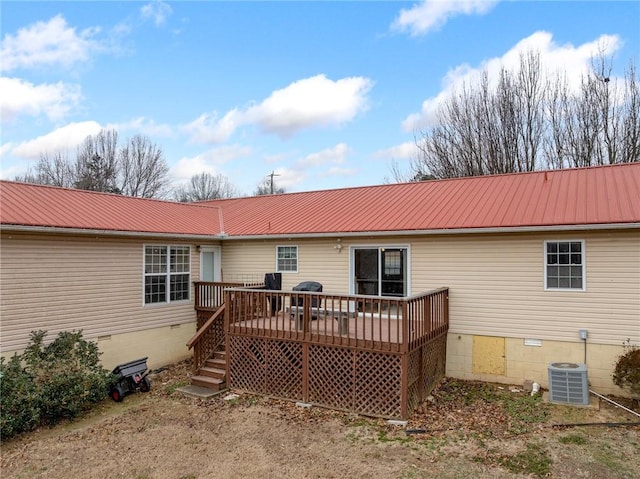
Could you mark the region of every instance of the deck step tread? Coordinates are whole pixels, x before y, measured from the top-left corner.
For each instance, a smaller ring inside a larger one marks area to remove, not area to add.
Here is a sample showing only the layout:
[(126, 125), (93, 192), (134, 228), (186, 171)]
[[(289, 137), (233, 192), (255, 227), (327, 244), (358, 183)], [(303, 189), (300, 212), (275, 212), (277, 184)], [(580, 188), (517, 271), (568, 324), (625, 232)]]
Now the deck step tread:
[(205, 362), (206, 367), (222, 369), (226, 369), (226, 362), (225, 360), (215, 359), (210, 359)]
[(224, 379), (227, 370), (213, 367), (204, 366), (199, 369), (198, 374), (199, 376), (203, 376), (215, 378)]
[(225, 388), (226, 384), (224, 380), (217, 378), (208, 377), (208, 376), (195, 375), (191, 377), (191, 383), (194, 385), (209, 388), (217, 391)]

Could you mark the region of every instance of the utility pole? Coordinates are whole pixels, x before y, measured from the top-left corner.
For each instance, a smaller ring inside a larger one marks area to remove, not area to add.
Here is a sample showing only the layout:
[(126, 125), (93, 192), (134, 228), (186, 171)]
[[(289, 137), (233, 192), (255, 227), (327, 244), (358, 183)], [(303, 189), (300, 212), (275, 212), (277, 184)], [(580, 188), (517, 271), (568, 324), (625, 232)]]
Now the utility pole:
[(280, 176), (279, 174), (275, 174), (275, 173), (273, 170), (272, 173), (268, 175), (270, 178), (270, 194), (273, 195), (274, 193), (274, 182), (273, 180), (274, 176)]

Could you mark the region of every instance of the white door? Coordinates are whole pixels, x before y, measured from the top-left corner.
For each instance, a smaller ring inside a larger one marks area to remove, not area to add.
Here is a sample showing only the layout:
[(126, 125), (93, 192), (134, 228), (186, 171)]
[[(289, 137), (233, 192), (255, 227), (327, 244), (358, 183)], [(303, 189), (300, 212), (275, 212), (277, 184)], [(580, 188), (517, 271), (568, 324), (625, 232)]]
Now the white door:
[(200, 280), (208, 282), (221, 282), (222, 279), (221, 274), (221, 251), (219, 247), (202, 247), (200, 254)]

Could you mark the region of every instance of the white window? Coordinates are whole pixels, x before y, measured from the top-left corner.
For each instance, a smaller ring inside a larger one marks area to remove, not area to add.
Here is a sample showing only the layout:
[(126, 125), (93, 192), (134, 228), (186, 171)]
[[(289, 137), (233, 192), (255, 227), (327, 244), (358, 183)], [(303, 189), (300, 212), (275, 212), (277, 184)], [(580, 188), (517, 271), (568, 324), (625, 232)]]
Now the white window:
[(277, 251), (276, 272), (298, 272), (298, 246), (277, 246)]
[(580, 240), (572, 240), (570, 241), (545, 241), (545, 289), (552, 290), (585, 290), (585, 249), (584, 241)]
[(144, 250), (144, 304), (165, 303), (176, 301), (189, 300), (190, 290), (190, 246), (145, 245)]

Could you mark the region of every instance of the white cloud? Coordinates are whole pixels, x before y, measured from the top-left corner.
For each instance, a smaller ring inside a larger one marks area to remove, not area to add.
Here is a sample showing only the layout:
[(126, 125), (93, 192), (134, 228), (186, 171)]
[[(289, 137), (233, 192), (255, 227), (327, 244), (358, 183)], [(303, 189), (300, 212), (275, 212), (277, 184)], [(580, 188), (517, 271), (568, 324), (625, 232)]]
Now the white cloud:
[(222, 119), (218, 120), (216, 114), (203, 114), (189, 124), (183, 126), (182, 130), (189, 134), (191, 142), (209, 144), (214, 144), (221, 143), (229, 139), (237, 127), (245, 122), (235, 109), (228, 112)]
[(403, 33), (408, 32), (413, 36), (420, 36), (439, 29), (443, 25), (452, 17), (460, 15), (482, 15), (488, 13), (498, 2), (498, 0), (425, 0), (420, 3), (408, 9), (402, 9), (397, 17), (391, 25), (391, 29)]
[(140, 12), (143, 18), (148, 19), (153, 19), (156, 26), (160, 26), (164, 24), (167, 18), (171, 15), (173, 11), (169, 4), (166, 3), (159, 0), (156, 0), (141, 7)]
[(331, 167), (324, 176), (339, 176), (337, 177), (352, 176), (356, 174), (357, 174), (358, 170), (353, 168), (351, 168)]
[(575, 89), (579, 87), (582, 76), (589, 70), (591, 59), (600, 53), (610, 55), (619, 49), (623, 43), (617, 35), (602, 35), (595, 40), (578, 46), (570, 44), (557, 45), (554, 41), (551, 33), (540, 31), (522, 40), (500, 57), (495, 57), (485, 61), (477, 67), (472, 67), (468, 65), (461, 65), (449, 71), (443, 80), (441, 90), (436, 96), (428, 98), (423, 102), (421, 111), (410, 115), (403, 121), (402, 126), (405, 131), (410, 132), (422, 129), (434, 124), (438, 107), (465, 85), (474, 85), (480, 80), (483, 70), (487, 71), (490, 86), (494, 86), (497, 82), (501, 68), (517, 72), (521, 55), (532, 51), (540, 54), (540, 68), (543, 75), (552, 76), (560, 72), (566, 75), (568, 86)]
[(263, 161), (268, 164), (271, 164), (281, 162), (286, 160), (290, 155), (289, 153), (278, 153), (276, 154), (272, 154), (266, 155), (263, 157)]
[(93, 51), (101, 49), (101, 45), (93, 38), (101, 31), (97, 27), (85, 29), (79, 32), (74, 28), (69, 26), (62, 15), (58, 15), (45, 22), (38, 22), (21, 29), (15, 35), (7, 34), (2, 41), (0, 49), (0, 58), (2, 65), (2, 69), (6, 72), (21, 68), (33, 68), (57, 65), (67, 68), (79, 62), (88, 62)]
[(22, 143), (12, 149), (11, 153), (14, 156), (26, 159), (35, 159), (39, 158), (41, 154), (45, 153), (49, 154), (64, 153), (74, 149), (83, 142), (87, 136), (96, 134), (103, 128), (100, 124), (94, 121), (85, 121), (87, 122), (70, 123), (47, 134)]
[(218, 166), (236, 159), (248, 157), (252, 152), (251, 147), (235, 144), (211, 149), (193, 157), (182, 157), (171, 169), (170, 174), (179, 180), (188, 180), (194, 175), (199, 174), (204, 172), (214, 174), (218, 173)]
[(296, 166), (301, 167), (307, 167), (324, 166), (330, 164), (340, 164), (344, 162), (346, 156), (350, 150), (346, 144), (341, 143), (331, 148), (329, 148), (321, 151), (307, 155), (296, 162)]
[(15, 147), (15, 143), (11, 142), (9, 142), (2, 145), (0, 145), (0, 158), (1, 158), (6, 155)]
[(372, 81), (362, 77), (353, 77), (332, 81), (324, 75), (318, 75), (313, 77), (297, 81), (283, 89), (273, 92), (271, 96), (258, 105), (247, 110), (246, 115), (249, 121), (258, 123), (263, 130), (287, 138), (302, 129), (312, 127), (339, 124), (350, 121), (359, 113), (366, 110), (368, 106), (367, 95), (372, 86)]
[(375, 158), (396, 160), (405, 159), (410, 159), (414, 158), (418, 155), (419, 151), (415, 143), (416, 142), (406, 142), (399, 145), (394, 146), (390, 148), (374, 152), (372, 156)]
[(0, 179), (9, 180), (15, 180), (16, 176), (20, 176), (24, 175), (27, 170), (26, 165), (14, 165), (4, 168), (4, 165), (0, 165), (3, 168), (0, 168)]
[(308, 176), (304, 171), (286, 168), (279, 168), (274, 170), (276, 177), (274, 180), (275, 186), (283, 188), (288, 192), (295, 191), (297, 187), (304, 183)]
[(174, 130), (172, 126), (164, 124), (158, 124), (152, 119), (141, 117), (137, 117), (127, 122), (110, 124), (106, 125), (105, 129), (114, 129), (119, 132), (131, 131), (135, 134), (140, 134), (148, 136), (168, 138), (174, 136)]
[(58, 120), (64, 117), (78, 104), (82, 97), (79, 86), (62, 83), (35, 85), (26, 81), (16, 78), (0, 77), (0, 118), (3, 123), (10, 121), (21, 115), (27, 115), (36, 117), (45, 114), (50, 120)]
[(363, 77), (355, 77), (345, 78), (335, 81), (329, 79), (323, 74), (294, 82), (282, 89), (275, 91), (259, 104), (243, 109), (232, 109), (219, 119), (216, 114), (204, 114), (182, 128), (191, 135), (192, 141), (207, 143), (219, 143), (225, 141), (240, 127), (246, 125), (255, 125), (263, 131), (284, 138), (290, 137), (302, 129), (342, 124), (351, 120), (358, 114), (368, 109), (368, 94), (373, 84), (371, 80)]

